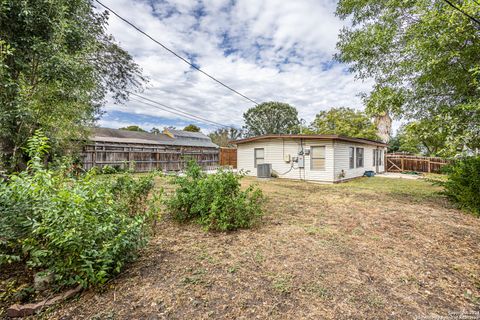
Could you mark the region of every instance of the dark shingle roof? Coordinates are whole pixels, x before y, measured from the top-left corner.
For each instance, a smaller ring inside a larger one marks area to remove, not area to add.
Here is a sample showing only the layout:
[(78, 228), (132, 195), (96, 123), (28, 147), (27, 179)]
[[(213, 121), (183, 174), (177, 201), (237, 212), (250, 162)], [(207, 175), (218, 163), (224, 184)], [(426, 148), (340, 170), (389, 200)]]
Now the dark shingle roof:
[[(218, 146), (212, 142), (209, 137), (201, 133), (194, 133), (195, 137), (189, 137), (192, 133), (188, 132), (184, 135), (178, 130), (168, 130), (174, 134), (175, 139), (163, 133), (155, 134), (146, 132), (142, 132), (105, 128), (93, 128), (88, 140), (99, 142), (114, 142), (118, 143), (141, 144), (164, 145), (186, 146), (218, 148)], [(173, 131), (178, 132), (176, 134), (171, 131)]]

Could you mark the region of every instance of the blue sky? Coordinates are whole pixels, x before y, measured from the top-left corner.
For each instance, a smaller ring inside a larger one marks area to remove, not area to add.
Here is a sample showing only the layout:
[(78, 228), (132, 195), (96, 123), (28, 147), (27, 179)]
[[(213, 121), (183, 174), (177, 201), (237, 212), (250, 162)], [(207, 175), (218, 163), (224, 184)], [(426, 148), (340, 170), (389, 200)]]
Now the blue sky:
[[(161, 0), (104, 0), (105, 4), (207, 72), (256, 101), (280, 101), (289, 103), (297, 108), (299, 115), (309, 123), (319, 111), (342, 106), (363, 109), (358, 93), (371, 90), (372, 81), (356, 81), (345, 65), (332, 61), (338, 33), (344, 23), (334, 16), (336, 1), (326, 0), (300, 0), (296, 1), (274, 0)], [(239, 127), (243, 126), (242, 113), (254, 105), (248, 101), (234, 94), (190, 67), (112, 15), (109, 21), (109, 31), (125, 50), (130, 52), (150, 80), (142, 94), (159, 102), (223, 124)], [(107, 104), (104, 115), (98, 125), (114, 128), (135, 124), (145, 128), (171, 126), (181, 128), (192, 122), (198, 125), (206, 132), (216, 129), (214, 126), (181, 118), (173, 114), (131, 100), (124, 105)]]

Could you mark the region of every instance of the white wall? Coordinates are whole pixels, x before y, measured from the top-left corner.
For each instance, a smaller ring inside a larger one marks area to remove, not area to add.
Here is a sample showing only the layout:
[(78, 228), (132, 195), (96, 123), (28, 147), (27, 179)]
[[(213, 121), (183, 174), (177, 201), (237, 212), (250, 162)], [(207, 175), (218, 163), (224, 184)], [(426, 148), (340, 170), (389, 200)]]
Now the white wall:
[[(274, 171), (278, 173), (280, 178), (300, 179), (330, 182), (340, 180), (339, 175), (342, 169), (345, 170), (346, 175), (344, 179), (347, 179), (358, 176), (362, 176), (366, 170), (375, 170), (373, 166), (372, 150), (377, 147), (361, 144), (350, 144), (331, 140), (325, 141), (313, 139), (305, 139), (303, 142), (303, 149), (306, 150), (313, 146), (325, 146), (325, 170), (310, 170), (310, 156), (305, 156), (305, 169), (299, 169), (297, 163), (293, 163), (293, 169), (291, 169), (292, 162), (288, 163), (284, 161), (284, 155), (298, 156), (298, 152), (302, 150), (300, 139), (278, 139), (268, 139), (251, 142), (238, 145), (237, 156), (237, 166), (239, 170), (243, 169), (248, 171), (248, 175), (256, 176), (257, 171), (254, 165), (254, 148), (264, 148), (264, 163), (271, 163)], [(364, 167), (350, 170), (348, 148), (350, 146), (359, 146), (365, 148), (364, 161)], [(379, 170), (383, 172), (383, 165)]]
[(327, 141), (323, 142), (306, 140), (303, 144), (304, 149), (308, 149), (312, 145), (321, 145), (326, 147), (326, 161), (325, 170), (317, 171), (313, 171), (309, 170), (310, 166), (310, 157), (305, 155), (305, 169), (299, 169), (297, 163), (293, 163), (292, 169), (292, 162), (288, 163), (284, 161), (284, 155), (290, 154), (291, 157), (296, 156), (302, 150), (302, 146), (299, 139), (267, 139), (238, 145), (237, 156), (237, 168), (249, 171), (249, 175), (256, 176), (256, 168), (254, 168), (254, 148), (264, 148), (264, 163), (271, 163), (274, 171), (278, 173), (280, 178), (300, 179), (326, 181), (333, 181), (333, 150), (331, 141)]
[[(375, 146), (357, 143), (352, 143), (340, 141), (335, 141), (335, 179), (336, 181), (358, 177), (363, 175), (365, 171), (376, 171), (376, 168), (373, 164), (373, 150), (378, 148)], [(356, 151), (355, 154), (355, 168), (351, 169), (349, 167), (349, 147), (359, 147), (364, 148), (364, 166), (360, 168), (356, 168)], [(382, 165), (378, 168), (380, 172), (384, 172), (384, 162), (385, 148), (381, 147), (377, 147), (381, 150), (383, 150), (382, 159)], [(344, 179), (339, 177), (339, 176), (344, 169), (345, 175)]]

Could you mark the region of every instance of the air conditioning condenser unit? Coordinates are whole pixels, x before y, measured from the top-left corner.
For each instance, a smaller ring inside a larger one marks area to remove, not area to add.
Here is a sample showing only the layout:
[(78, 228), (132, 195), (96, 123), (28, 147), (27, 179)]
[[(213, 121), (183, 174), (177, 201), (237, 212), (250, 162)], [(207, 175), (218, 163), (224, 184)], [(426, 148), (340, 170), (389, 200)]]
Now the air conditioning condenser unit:
[(257, 167), (257, 177), (260, 178), (270, 178), (272, 173), (272, 165), (267, 163), (263, 164), (258, 164)]

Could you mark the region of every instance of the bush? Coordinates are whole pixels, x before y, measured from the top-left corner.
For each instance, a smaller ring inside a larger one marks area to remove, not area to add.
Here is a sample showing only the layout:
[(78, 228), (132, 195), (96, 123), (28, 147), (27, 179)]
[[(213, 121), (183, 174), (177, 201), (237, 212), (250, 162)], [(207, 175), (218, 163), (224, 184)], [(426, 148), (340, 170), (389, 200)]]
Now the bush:
[(127, 164), (122, 165), (113, 165), (115, 166), (106, 165), (101, 168), (101, 173), (106, 174), (112, 174), (128, 172), (129, 171), (128, 169), (124, 169), (124, 167), (127, 167)]
[(455, 161), (444, 169), (448, 179), (442, 183), (444, 187), (444, 192), (449, 198), (458, 203), (460, 207), (469, 211), (478, 216), (480, 216), (480, 156), (468, 157)]
[[(154, 186), (152, 175), (136, 179), (127, 174), (112, 179), (100, 178), (93, 171), (76, 179), (69, 176), (62, 169), (48, 170), (42, 166), (42, 155), (48, 148), (45, 137), (38, 133), (29, 143), (29, 152), (32, 158), (27, 171), (11, 175), (8, 182), (0, 182), (0, 264), (15, 261), (23, 261), (31, 270), (53, 272), (57, 286), (80, 284), (85, 287), (103, 283), (121, 270), (125, 263), (133, 259), (137, 250), (145, 244), (150, 230), (151, 222), (156, 213), (153, 204), (146, 198)], [(154, 196), (153, 200), (158, 200), (158, 196)]]
[(113, 174), (117, 173), (117, 169), (116, 168), (109, 165), (106, 165), (102, 167), (102, 173), (105, 174)]
[(222, 170), (215, 174), (208, 175), (202, 171), (200, 167), (193, 161), (188, 164), (185, 176), (178, 177), (174, 178), (173, 182), (177, 187), (173, 196), (166, 201), (167, 208), (174, 219), (181, 222), (185, 222), (193, 220), (205, 227), (208, 230), (225, 231), (251, 227), (263, 214), (262, 209), (263, 195), (260, 189), (253, 186), (248, 187), (244, 192), (240, 188), (240, 180), (244, 175), (235, 174), (231, 172)]

